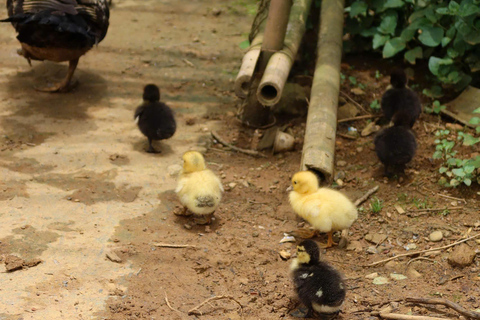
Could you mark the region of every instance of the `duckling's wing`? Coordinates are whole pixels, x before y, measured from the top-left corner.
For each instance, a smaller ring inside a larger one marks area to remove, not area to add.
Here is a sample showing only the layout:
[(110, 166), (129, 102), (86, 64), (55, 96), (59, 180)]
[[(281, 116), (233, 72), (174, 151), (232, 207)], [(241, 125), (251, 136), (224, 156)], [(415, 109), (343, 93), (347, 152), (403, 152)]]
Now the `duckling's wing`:
[(185, 185), (185, 181), (187, 180), (183, 179), (180, 179), (178, 182), (177, 186), (175, 190), (175, 193), (179, 193), (184, 187)]

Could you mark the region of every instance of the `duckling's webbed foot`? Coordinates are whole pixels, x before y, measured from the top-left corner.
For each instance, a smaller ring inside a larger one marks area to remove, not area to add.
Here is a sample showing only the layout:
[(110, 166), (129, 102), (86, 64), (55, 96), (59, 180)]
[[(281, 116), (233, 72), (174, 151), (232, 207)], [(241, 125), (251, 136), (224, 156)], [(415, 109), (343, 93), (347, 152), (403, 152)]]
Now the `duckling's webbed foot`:
[(198, 215), (194, 217), (194, 222), (198, 225), (203, 225), (210, 224), (212, 220), (213, 214), (213, 213), (209, 214), (203, 215)]

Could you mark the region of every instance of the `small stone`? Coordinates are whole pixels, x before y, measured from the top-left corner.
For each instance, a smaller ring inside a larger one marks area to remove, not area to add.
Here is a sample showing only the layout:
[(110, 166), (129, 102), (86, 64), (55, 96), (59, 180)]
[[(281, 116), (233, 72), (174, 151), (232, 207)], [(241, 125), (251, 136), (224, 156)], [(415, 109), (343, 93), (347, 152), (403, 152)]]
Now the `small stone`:
[(234, 189), (236, 187), (237, 183), (233, 182), (229, 183), (228, 185), (230, 189)]
[(358, 153), (362, 152), (363, 151), (363, 147), (357, 147), (356, 149)]
[(291, 253), (290, 252), (285, 250), (281, 250), (279, 253), (280, 256), (282, 260), (287, 260), (291, 257)]
[(387, 238), (387, 235), (383, 234), (373, 233), (375, 234), (368, 234), (365, 236), (365, 240), (366, 240), (373, 243), (378, 245), (379, 244), (383, 243)]
[(188, 230), (191, 230), (192, 228), (193, 227), (189, 224), (184, 224), (184, 228)]
[(367, 253), (372, 254), (377, 254), (378, 252), (375, 246), (369, 246), (366, 251)]
[(115, 252), (111, 251), (110, 251), (106, 253), (106, 257), (113, 262), (119, 263), (123, 261), (122, 260)]
[(416, 250), (417, 249), (417, 245), (414, 243), (410, 243), (406, 245), (405, 248), (408, 251), (412, 250)]
[(406, 272), (407, 276), (412, 279), (420, 278), (422, 276), (418, 271), (413, 268), (408, 268)]
[(384, 277), (380, 277), (382, 276), (378, 277), (377, 276), (374, 280), (373, 278), (373, 284), (378, 285), (388, 284), (389, 282), (388, 278)]
[(338, 179), (334, 182), (336, 182), (338, 186), (342, 187), (344, 184), (343, 180), (339, 179)]
[(347, 162), (343, 160), (339, 160), (338, 162), (337, 160), (337, 165), (338, 167), (342, 167), (346, 166)]
[(258, 237), (259, 235), (260, 234), (256, 231), (255, 231), (253, 232), (252, 233), (252, 237)]
[(339, 171), (335, 173), (334, 180), (342, 179), (342, 180), (346, 178), (346, 175), (344, 171)]
[(442, 231), (437, 230), (437, 231), (432, 232), (429, 236), (430, 241), (434, 242), (438, 242), (442, 240), (443, 238), (443, 236)]
[(424, 253), (423, 256), (428, 257), (434, 257), (440, 255), (442, 253), (439, 249), (438, 251), (432, 251)]
[(211, 231), (211, 227), (207, 225), (206, 227), (205, 225), (205, 233), (210, 233)]
[(346, 250), (349, 251), (361, 252), (363, 250), (363, 246), (362, 246), (361, 242), (357, 241), (351, 241), (347, 246)]
[(169, 166), (168, 165), (167, 170), (168, 174), (173, 177), (173, 176), (177, 176), (181, 171), (182, 170), (182, 166), (178, 164), (174, 164)]
[(389, 270), (395, 270), (398, 266), (398, 262), (394, 261), (390, 261), (384, 264), (386, 265), (384, 267)]
[(24, 260), (16, 256), (12, 255), (8, 255), (5, 259), (5, 267), (7, 271), (7, 272), (11, 272), (22, 269), (23, 268)]
[(470, 265), (473, 263), (476, 253), (475, 251), (471, 249), (468, 245), (464, 244), (461, 244), (455, 248), (453, 252), (449, 254), (448, 260), (449, 264), (455, 267), (462, 267), (462, 268)]
[(365, 276), (366, 279), (373, 279), (377, 277), (378, 277), (378, 273), (374, 272), (376, 273), (372, 273)]
[(353, 88), (350, 90), (353, 94), (358, 96), (363, 95), (365, 95), (365, 91), (364, 91), (361, 89), (357, 87), (356, 87), (354, 88)]
[(408, 278), (404, 275), (403, 274), (391, 273), (390, 275), (390, 279), (391, 278), (398, 281), (400, 280), (404, 280)]
[(222, 10), (218, 8), (213, 8), (212, 11), (212, 15), (215, 16), (219, 16), (222, 12)]
[(364, 137), (376, 132), (380, 130), (380, 126), (375, 123), (376, 122), (370, 122), (361, 132), (361, 136)]

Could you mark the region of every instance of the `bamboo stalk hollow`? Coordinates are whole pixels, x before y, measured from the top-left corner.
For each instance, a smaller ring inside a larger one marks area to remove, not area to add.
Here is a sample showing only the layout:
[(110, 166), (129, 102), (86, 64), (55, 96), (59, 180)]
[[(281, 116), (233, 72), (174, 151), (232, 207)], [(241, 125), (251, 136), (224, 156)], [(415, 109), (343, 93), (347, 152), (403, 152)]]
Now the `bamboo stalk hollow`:
[(337, 121), (337, 112), (340, 84), (340, 68), (342, 52), (342, 44), (344, 13), (344, 0), (323, 0), (322, 2), (318, 48), (317, 53), (317, 61), (311, 93), (301, 165), (302, 170), (312, 170), (324, 176), (325, 180), (331, 181), (333, 174), (334, 164), (335, 141)]
[(240, 98), (247, 98), (250, 83), (255, 70), (260, 53), (263, 40), (263, 34), (258, 34), (254, 39), (248, 50), (244, 55), (240, 69), (234, 84), (235, 94)]
[(306, 29), (306, 23), (310, 10), (312, 0), (296, 0), (291, 9), (283, 48), (272, 56), (269, 60), (264, 74), (257, 90), (257, 98), (260, 103), (265, 106), (273, 106), (279, 102), (286, 82)]

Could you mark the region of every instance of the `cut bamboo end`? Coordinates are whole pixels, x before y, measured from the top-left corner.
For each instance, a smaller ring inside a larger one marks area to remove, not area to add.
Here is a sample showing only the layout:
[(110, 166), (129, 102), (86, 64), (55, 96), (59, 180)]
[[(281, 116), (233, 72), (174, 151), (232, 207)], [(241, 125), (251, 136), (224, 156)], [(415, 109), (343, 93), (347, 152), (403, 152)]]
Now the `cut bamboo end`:
[(267, 65), (267, 67), (257, 90), (257, 98), (260, 103), (265, 106), (272, 106), (278, 103), (281, 99), (283, 90), (293, 63), (293, 59), (284, 52), (276, 52), (270, 59)]
[(248, 94), (249, 88), (250, 83), (256, 67), (258, 59), (260, 55), (263, 38), (263, 34), (258, 34), (254, 39), (248, 50), (245, 54), (242, 60), (242, 64), (234, 84), (234, 88), (236, 95), (240, 98), (246, 98)]

